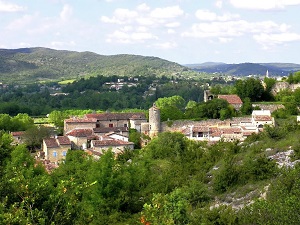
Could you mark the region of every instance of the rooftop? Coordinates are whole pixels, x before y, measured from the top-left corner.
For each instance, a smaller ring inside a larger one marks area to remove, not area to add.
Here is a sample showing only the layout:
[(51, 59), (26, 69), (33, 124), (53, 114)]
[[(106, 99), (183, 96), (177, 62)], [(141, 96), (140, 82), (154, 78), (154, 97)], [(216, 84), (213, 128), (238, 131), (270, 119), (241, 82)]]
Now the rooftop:
[(218, 95), (218, 98), (226, 100), (229, 104), (243, 104), (243, 103), (239, 96), (237, 95)]

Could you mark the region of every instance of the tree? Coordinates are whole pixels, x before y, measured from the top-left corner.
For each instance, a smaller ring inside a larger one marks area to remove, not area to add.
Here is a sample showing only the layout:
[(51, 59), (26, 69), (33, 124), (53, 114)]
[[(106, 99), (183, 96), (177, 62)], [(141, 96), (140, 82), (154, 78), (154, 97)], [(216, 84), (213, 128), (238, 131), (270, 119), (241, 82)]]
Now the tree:
[(13, 125), (13, 130), (18, 131), (24, 131), (34, 126), (34, 122), (33, 118), (31, 118), (28, 114), (20, 113), (19, 114), (11, 119), (12, 127)]
[(138, 131), (134, 129), (130, 129), (129, 132), (129, 141), (134, 143), (134, 148), (136, 149), (140, 149), (141, 147), (141, 135)]
[(169, 119), (172, 120), (180, 119), (184, 117), (183, 111), (184, 111), (185, 104), (185, 100), (180, 96), (176, 95), (176, 96), (161, 98), (158, 99), (155, 103), (158, 108), (160, 108), (161, 118), (162, 121), (165, 121)]
[(49, 117), (50, 122), (52, 122), (60, 131), (61, 133), (64, 126), (64, 119), (67, 119), (68, 117), (64, 112), (55, 110), (50, 113), (48, 119)]
[(185, 191), (177, 188), (170, 193), (165, 195), (161, 194), (154, 194), (150, 204), (144, 204), (142, 215), (140, 219), (141, 223), (147, 225), (147, 224), (160, 225), (172, 225), (179, 224), (181, 225), (188, 224), (189, 220), (188, 213), (188, 201), (186, 200)]
[(246, 115), (250, 115), (252, 113), (253, 109), (251, 101), (249, 97), (247, 97), (243, 100), (243, 104), (240, 111), (242, 112), (242, 114)]
[(262, 96), (262, 99), (266, 101), (270, 101), (270, 100), (274, 99), (274, 97), (271, 92), (273, 87), (276, 83), (276, 79), (272, 78), (265, 77), (264, 80), (265, 88), (264, 92)]
[(235, 84), (235, 88), (237, 93), (242, 100), (246, 98), (247, 97), (251, 99), (251, 101), (256, 101), (260, 100), (264, 91), (264, 89), (259, 79), (250, 78), (249, 79), (243, 80), (238, 80)]
[(29, 149), (33, 150), (40, 147), (42, 142), (44, 138), (47, 138), (51, 136), (51, 129), (47, 127), (43, 126), (34, 126), (25, 131), (23, 136), (24, 142), (27, 145)]

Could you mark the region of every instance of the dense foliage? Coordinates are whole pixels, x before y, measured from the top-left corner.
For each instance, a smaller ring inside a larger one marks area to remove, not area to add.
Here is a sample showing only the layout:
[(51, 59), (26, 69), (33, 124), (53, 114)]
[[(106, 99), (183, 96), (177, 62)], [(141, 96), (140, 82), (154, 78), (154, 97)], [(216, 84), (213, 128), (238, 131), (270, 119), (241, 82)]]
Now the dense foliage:
[(181, 80), (174, 84), (174, 81), (166, 77), (158, 78), (153, 76), (147, 77), (130, 78), (126, 77), (114, 76), (108, 78), (104, 76), (98, 76), (87, 79), (82, 79), (66, 85), (61, 85), (57, 83), (50, 83), (43, 85), (36, 84), (23, 86), (0, 86), (0, 113), (8, 114), (14, 116), (21, 112), (34, 116), (46, 115), (55, 110), (61, 111), (71, 109), (112, 111), (116, 110), (135, 109), (148, 109), (158, 98), (169, 97), (173, 96), (174, 94), (179, 95), (187, 101), (192, 100), (199, 102), (203, 100), (203, 89), (201, 86), (202, 82), (196, 81), (187, 81)]
[[(279, 169), (274, 162), (268, 158), (268, 153), (263, 149), (270, 148), (286, 148), (290, 146), (297, 148), (295, 140), (300, 134), (300, 128), (296, 123), (287, 121), (276, 128), (270, 128), (260, 135), (252, 136), (243, 144), (237, 142), (227, 143), (221, 141), (213, 145), (209, 145), (204, 142), (196, 142), (188, 140), (181, 133), (162, 133), (141, 150), (127, 151), (115, 158), (112, 152), (108, 151), (99, 160), (95, 160), (82, 151), (69, 151), (65, 163), (51, 173), (47, 173), (43, 167), (32, 158), (25, 146), (12, 146), (9, 134), (2, 132), (0, 138), (1, 161), (0, 174), (0, 224), (7, 224), (158, 224), (254, 224), (297, 224), (299, 205), (299, 182), (300, 168)], [(233, 210), (230, 206), (222, 205), (218, 206), (215, 201), (225, 195), (248, 196), (244, 189), (251, 186), (261, 193), (268, 185), (268, 193), (265, 199), (261, 198), (238, 211)], [(274, 135), (275, 130), (280, 135)]]
[(187, 75), (189, 74), (194, 76), (198, 73), (192, 71), (187, 68), (176, 63), (165, 60), (155, 57), (147, 57), (135, 55), (116, 55), (108, 56), (100, 55), (90, 52), (80, 52), (57, 50), (42, 48), (25, 48), (21, 49), (16, 49), (12, 50), (8, 49), (0, 49), (0, 67), (1, 81), (7, 83), (33, 83), (41, 80), (56, 81), (60, 80), (77, 79), (83, 77), (97, 76), (98, 74), (102, 74), (106, 76), (111, 76), (115, 75), (124, 76), (150, 76), (152, 75), (161, 76), (165, 75), (169, 77), (175, 74), (178, 75)]

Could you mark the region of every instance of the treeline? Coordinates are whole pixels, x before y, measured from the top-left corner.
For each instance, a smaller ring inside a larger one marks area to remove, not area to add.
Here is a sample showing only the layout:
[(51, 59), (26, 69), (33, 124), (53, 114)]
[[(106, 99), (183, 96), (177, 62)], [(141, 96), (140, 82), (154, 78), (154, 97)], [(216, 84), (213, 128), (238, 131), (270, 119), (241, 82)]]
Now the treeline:
[[(195, 142), (189, 140), (179, 133), (162, 133), (141, 150), (127, 151), (117, 157), (109, 151), (96, 160), (82, 151), (69, 151), (65, 162), (48, 174), (42, 165), (35, 161), (23, 145), (15, 146), (10, 145), (11, 140), (8, 134), (2, 132), (0, 136), (1, 149), (0, 188), (0, 224), (7, 224), (131, 224), (151, 224), (155, 225), (168, 224), (187, 224), (191, 225), (210, 224), (297, 224), (299, 212), (299, 182), (300, 168), (280, 169), (268, 157), (269, 152), (265, 151), (266, 147), (273, 148), (284, 145), (290, 145), (296, 149), (300, 149), (293, 139), (300, 134), (299, 124), (289, 122), (280, 126), (282, 136), (273, 136), (274, 130), (269, 130), (259, 135), (253, 135), (243, 144), (236, 142), (227, 143), (221, 141), (213, 145), (209, 145), (205, 142)], [(231, 196), (231, 201), (242, 196), (246, 196), (250, 187), (260, 193), (266, 191), (265, 186), (268, 186), (266, 198), (246, 199), (254, 202), (238, 210), (234, 210), (230, 202), (214, 201), (218, 199), (226, 199), (226, 195)]]
[[(52, 82), (46, 85), (41, 85), (35, 84), (24, 86), (11, 86), (0, 89), (0, 113), (7, 114), (14, 116), (20, 113), (26, 113), (33, 116), (45, 115), (55, 110), (84, 109), (109, 111), (129, 109), (148, 109), (158, 98), (171, 96), (175, 94), (179, 94), (186, 100), (202, 101), (203, 97), (203, 93), (202, 82), (178, 80), (175, 81), (169, 78), (165, 77), (158, 78), (153, 76), (147, 77), (139, 77), (138, 80), (129, 79), (128, 77), (123, 77), (113, 76), (109, 78), (104, 76), (98, 76), (86, 79), (81, 79), (65, 86), (61, 86), (57, 83)], [(110, 88), (114, 84), (109, 85), (105, 85), (106, 82), (117, 82), (120, 78), (124, 84), (122, 88)], [(59, 93), (65, 93), (59, 95), (53, 96), (57, 89)]]

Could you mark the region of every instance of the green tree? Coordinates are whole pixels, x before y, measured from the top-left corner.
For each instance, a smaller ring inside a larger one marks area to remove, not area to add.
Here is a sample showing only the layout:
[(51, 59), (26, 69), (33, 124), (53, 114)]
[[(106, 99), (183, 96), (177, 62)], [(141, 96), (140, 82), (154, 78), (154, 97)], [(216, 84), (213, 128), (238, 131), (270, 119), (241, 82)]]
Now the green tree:
[(12, 126), (14, 131), (24, 131), (34, 126), (34, 122), (33, 118), (31, 118), (28, 114), (20, 113), (19, 114), (12, 118), (11, 120)]
[(248, 78), (250, 79), (240, 80), (238, 80), (235, 84), (236, 93), (237, 93), (242, 100), (248, 97), (249, 99), (250, 97), (251, 101), (256, 101), (260, 100), (264, 91), (263, 85), (262, 85), (260, 80), (252, 78)]
[(28, 147), (29, 149), (33, 150), (40, 147), (44, 138), (46, 138), (50, 137), (52, 132), (51, 129), (51, 128), (43, 126), (33, 126), (24, 132), (23, 138), (24, 142)]
[(155, 101), (156, 106), (160, 108), (161, 116), (161, 120), (164, 121), (168, 120), (168, 119), (172, 120), (181, 119), (184, 117), (184, 113), (185, 101), (181, 96), (176, 95), (176, 96), (161, 98), (157, 99), (156, 103)]
[(250, 98), (246, 97), (243, 101), (243, 104), (240, 111), (242, 112), (242, 114), (246, 115), (250, 115), (252, 113), (253, 109), (252, 104)]
[(185, 192), (180, 189), (176, 189), (170, 193), (165, 195), (161, 194), (154, 194), (150, 204), (144, 204), (142, 215), (140, 220), (142, 224), (165, 225), (169, 225), (182, 224), (180, 225), (188, 224), (189, 220), (188, 213), (188, 202), (186, 199)]
[(50, 122), (52, 122), (58, 129), (60, 133), (62, 133), (64, 125), (64, 120), (68, 118), (68, 117), (65, 112), (55, 110), (50, 113), (48, 119), (49, 117)]

